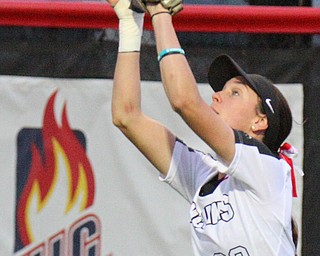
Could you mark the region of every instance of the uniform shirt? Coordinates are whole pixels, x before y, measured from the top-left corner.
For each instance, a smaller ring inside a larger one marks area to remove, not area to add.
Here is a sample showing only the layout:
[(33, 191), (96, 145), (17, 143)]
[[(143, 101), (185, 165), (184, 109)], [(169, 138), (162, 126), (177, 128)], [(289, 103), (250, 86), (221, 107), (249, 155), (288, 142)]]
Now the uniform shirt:
[[(188, 147), (180, 140), (176, 141), (170, 166), (167, 176), (159, 178), (168, 183), (184, 197), (191, 204), (190, 219), (193, 249), (195, 256), (293, 256), (295, 252), (291, 230), (292, 190), (290, 171), (290, 166), (283, 160), (274, 155), (264, 144), (239, 131), (235, 131), (236, 142), (234, 159), (230, 165), (226, 166), (220, 161), (209, 155)], [(218, 182), (217, 176), (218, 172), (226, 174), (225, 178)]]

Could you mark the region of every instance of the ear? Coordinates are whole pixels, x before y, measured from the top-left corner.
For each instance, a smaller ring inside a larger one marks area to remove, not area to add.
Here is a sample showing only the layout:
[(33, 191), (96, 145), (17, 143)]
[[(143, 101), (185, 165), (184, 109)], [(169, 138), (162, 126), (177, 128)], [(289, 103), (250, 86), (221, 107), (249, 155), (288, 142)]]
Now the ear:
[(260, 134), (265, 132), (265, 131), (268, 127), (268, 123), (267, 116), (264, 114), (258, 114), (254, 120), (254, 122), (252, 126), (251, 127), (252, 132), (256, 134)]

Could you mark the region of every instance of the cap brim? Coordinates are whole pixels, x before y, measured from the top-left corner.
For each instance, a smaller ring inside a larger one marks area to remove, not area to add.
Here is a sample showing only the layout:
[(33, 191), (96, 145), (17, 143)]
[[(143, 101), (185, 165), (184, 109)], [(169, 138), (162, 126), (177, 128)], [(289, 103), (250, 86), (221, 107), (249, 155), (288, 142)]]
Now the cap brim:
[(214, 59), (209, 69), (208, 76), (208, 80), (210, 85), (213, 89), (216, 92), (222, 90), (227, 81), (228, 81), (232, 78), (237, 76), (241, 76), (247, 81), (249, 86), (255, 91), (257, 90), (246, 72), (229, 56), (225, 54), (223, 54)]

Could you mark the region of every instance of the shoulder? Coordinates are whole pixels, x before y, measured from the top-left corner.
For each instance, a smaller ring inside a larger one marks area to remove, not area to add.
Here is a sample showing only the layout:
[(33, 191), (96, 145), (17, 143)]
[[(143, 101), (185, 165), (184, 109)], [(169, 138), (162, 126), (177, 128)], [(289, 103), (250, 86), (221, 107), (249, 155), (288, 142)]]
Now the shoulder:
[(235, 138), (235, 143), (237, 144), (241, 144), (250, 147), (255, 147), (258, 151), (260, 154), (270, 156), (279, 159), (279, 155), (273, 152), (263, 143), (243, 132), (238, 130), (234, 130)]
[(178, 149), (183, 150), (187, 152), (194, 153), (204, 156), (205, 155), (209, 155), (207, 154), (202, 151), (189, 146), (190, 145), (187, 145), (184, 141), (177, 137), (176, 140), (175, 145), (175, 149)]
[(216, 155), (217, 154), (213, 151), (209, 153), (210, 152), (205, 152), (201, 150), (195, 148), (185, 143), (184, 141), (177, 137), (176, 140), (174, 150), (174, 155), (179, 155), (183, 154), (190, 160), (197, 160), (205, 162), (207, 161), (210, 162), (216, 162), (218, 161)]

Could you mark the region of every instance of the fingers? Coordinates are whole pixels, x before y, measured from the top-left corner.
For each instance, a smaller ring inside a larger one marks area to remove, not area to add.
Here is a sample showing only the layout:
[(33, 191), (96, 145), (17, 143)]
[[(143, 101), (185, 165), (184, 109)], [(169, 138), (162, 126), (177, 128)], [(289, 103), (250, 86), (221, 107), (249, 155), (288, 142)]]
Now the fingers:
[[(152, 16), (154, 13), (163, 11), (168, 10), (171, 15), (175, 15), (183, 9), (182, 0), (131, 0), (130, 9), (131, 9), (136, 12), (141, 13), (147, 12)], [(107, 0), (110, 1), (119, 1), (117, 0)]]
[(159, 3), (161, 2), (156, 3), (156, 4), (151, 2), (147, 2), (147, 6), (148, 14), (149, 12), (150, 16), (152, 16), (156, 13), (163, 12), (163, 11), (167, 11), (167, 9), (161, 4)]
[(172, 16), (176, 14), (182, 10), (183, 9), (182, 0), (161, 0), (161, 4), (168, 10), (169, 10), (169, 11)]

